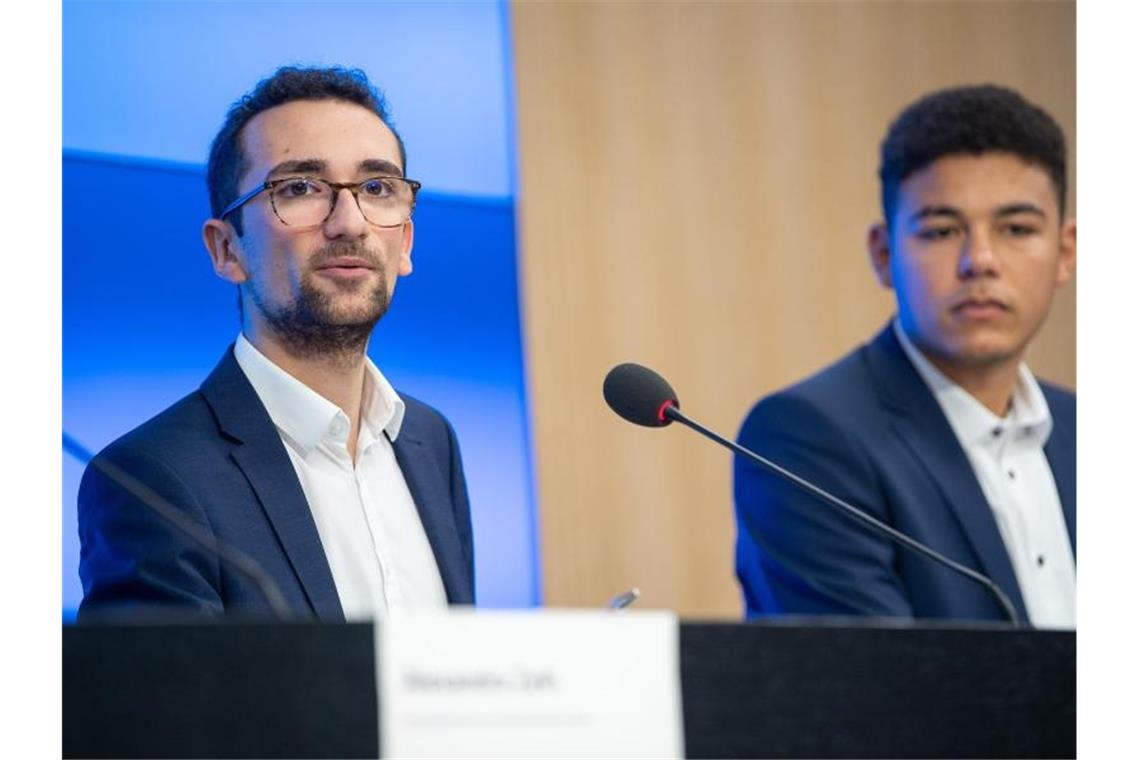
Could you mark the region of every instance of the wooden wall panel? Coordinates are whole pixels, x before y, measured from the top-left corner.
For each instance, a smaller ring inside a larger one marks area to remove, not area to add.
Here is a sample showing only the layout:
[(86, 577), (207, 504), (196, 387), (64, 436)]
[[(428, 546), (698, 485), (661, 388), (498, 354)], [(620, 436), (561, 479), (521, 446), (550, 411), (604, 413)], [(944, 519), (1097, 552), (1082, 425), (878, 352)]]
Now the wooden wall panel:
[[(633, 584), (642, 588), (645, 606), (672, 608), (687, 616), (737, 617), (742, 609), (733, 574), (733, 518), (729, 455), (684, 429), (651, 430), (633, 427), (614, 416), (601, 401), (601, 381), (610, 366), (629, 359), (655, 367), (673, 382), (687, 412), (731, 436), (756, 399), (829, 363), (874, 333), (892, 314), (893, 298), (874, 283), (862, 243), (868, 225), (878, 219), (877, 150), (888, 123), (910, 100), (941, 86), (990, 81), (1014, 86), (1052, 112), (1075, 141), (1075, 13), (1073, 3), (517, 3), (512, 8), (518, 110), (520, 271), (536, 465), (545, 603), (595, 606)], [(1031, 357), (1039, 374), (1075, 386), (1075, 300), (1072, 287), (1060, 297)]]

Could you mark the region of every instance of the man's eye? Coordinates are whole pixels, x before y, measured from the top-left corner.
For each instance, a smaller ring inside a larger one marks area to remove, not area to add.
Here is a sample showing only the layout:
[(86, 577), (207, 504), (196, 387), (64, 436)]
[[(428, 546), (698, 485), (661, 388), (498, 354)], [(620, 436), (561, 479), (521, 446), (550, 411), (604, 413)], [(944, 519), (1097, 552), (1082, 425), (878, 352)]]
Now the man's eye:
[(922, 240), (927, 241), (935, 241), (947, 239), (953, 236), (957, 233), (957, 228), (950, 226), (944, 226), (942, 227), (929, 227), (921, 229), (917, 232), (917, 237)]
[(277, 195), (284, 198), (295, 198), (322, 194), (323, 190), (322, 186), (313, 180), (304, 178), (299, 178), (286, 181), (277, 186)]
[(1037, 229), (1034, 225), (1018, 224), (1014, 223), (1003, 226), (1005, 233), (1014, 237), (1024, 237), (1033, 235), (1037, 233)]
[(393, 189), (392, 182), (384, 179), (376, 178), (364, 182), (361, 186), (361, 192), (369, 196), (378, 198), (387, 197), (393, 194)]

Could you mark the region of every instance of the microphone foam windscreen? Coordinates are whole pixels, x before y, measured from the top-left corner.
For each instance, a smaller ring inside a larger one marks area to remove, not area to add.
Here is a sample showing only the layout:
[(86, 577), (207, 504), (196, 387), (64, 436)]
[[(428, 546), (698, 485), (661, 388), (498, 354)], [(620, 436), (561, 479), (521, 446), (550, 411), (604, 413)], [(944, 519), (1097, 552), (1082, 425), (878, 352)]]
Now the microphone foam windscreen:
[(621, 417), (636, 424), (651, 427), (661, 427), (673, 421), (663, 416), (664, 409), (668, 406), (679, 408), (679, 402), (674, 391), (665, 379), (652, 370), (634, 363), (623, 363), (611, 369), (603, 382), (603, 395), (610, 408)]

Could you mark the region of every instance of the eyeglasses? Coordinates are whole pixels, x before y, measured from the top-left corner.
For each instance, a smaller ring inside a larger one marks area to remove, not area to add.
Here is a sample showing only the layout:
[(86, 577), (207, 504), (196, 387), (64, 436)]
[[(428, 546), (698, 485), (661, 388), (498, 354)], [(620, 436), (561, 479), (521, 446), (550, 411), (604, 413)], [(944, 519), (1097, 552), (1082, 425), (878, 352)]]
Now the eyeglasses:
[(336, 183), (314, 177), (291, 177), (267, 181), (234, 201), (219, 216), (223, 219), (263, 192), (268, 192), (271, 206), (279, 220), (286, 225), (297, 229), (319, 227), (332, 215), (341, 190), (347, 189), (351, 191), (364, 218), (372, 225), (385, 228), (399, 227), (409, 221), (414, 210), (416, 194), (421, 186), (420, 182), (400, 177), (378, 176), (354, 183)]

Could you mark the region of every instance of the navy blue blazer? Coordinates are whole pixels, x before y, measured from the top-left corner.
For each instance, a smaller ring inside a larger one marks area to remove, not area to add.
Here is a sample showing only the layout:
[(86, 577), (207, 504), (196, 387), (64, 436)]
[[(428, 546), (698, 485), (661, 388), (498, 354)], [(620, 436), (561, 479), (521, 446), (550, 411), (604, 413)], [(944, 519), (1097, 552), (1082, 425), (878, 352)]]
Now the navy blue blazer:
[[(962, 564), (990, 577), (1012, 600), (1023, 623), (1028, 617), (1005, 545), (967, 457), (936, 400), (908, 358), (889, 324), (875, 339), (809, 379), (760, 401), (747, 416), (738, 437), (739, 442)], [(829, 506), (737, 456), (733, 469), (738, 529), (736, 567), (749, 617), (778, 613), (1006, 620), (999, 605), (984, 588), (869, 531)], [(1054, 422), (1044, 450), (1056, 483), (1075, 557), (1076, 401), (1073, 393), (1041, 383)]]
[[(198, 390), (105, 448), (96, 458), (110, 460), (158, 493), (206, 530), (255, 559), (275, 581), (295, 615), (343, 622), (343, 611), (313, 518), (292, 464), (270, 416), (235, 359), (232, 346)], [(251, 579), (218, 560), (93, 467), (88, 466), (81, 482), (77, 507), (81, 549), (79, 570), (84, 590), (79, 618), (110, 612), (169, 610), (213, 614), (230, 613), (269, 614), (269, 604)], [(466, 486), (456, 438), (448, 422), (435, 409), (405, 395), (406, 413), (393, 448), (433, 551), (450, 604), (474, 603), (473, 539)]]

